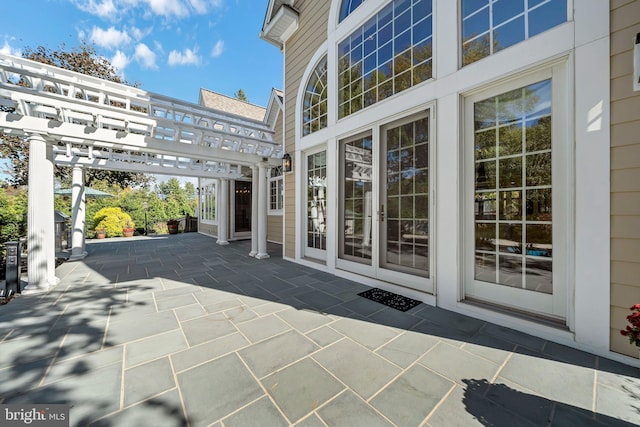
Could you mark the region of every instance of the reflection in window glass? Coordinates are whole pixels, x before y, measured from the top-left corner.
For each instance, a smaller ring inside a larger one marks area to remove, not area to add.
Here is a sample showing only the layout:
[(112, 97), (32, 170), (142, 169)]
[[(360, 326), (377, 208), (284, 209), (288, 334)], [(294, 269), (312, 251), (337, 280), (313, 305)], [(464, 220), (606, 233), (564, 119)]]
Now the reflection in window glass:
[(339, 15), (339, 22), (341, 22), (354, 10), (361, 4), (367, 0), (342, 0)]
[(338, 45), (338, 112), (339, 118), (345, 117), (426, 80), (432, 78), (432, 0), (394, 0)]
[(340, 219), (343, 232), (338, 234), (341, 244), (340, 257), (346, 259), (370, 265), (372, 253), (372, 187), (373, 175), (372, 140), (370, 135), (353, 140), (341, 142), (340, 161), (344, 178), (341, 183), (342, 202)]
[(327, 188), (326, 151), (307, 156), (307, 178), (308, 182), (307, 193), (307, 247), (317, 249), (326, 250), (326, 192)]
[(210, 183), (202, 186), (200, 190), (200, 214), (203, 221), (210, 222), (214, 222), (216, 218), (216, 187), (215, 183)]
[(327, 58), (324, 56), (312, 73), (306, 87), (303, 103), (303, 137), (327, 126)]
[(545, 293), (552, 293), (552, 222), (551, 81), (547, 80), (474, 103), (474, 119), (475, 207), (474, 211), (475, 235), (475, 279), (487, 282)]
[(567, 0), (462, 0), (462, 66), (467, 65), (565, 22), (567, 18)]
[(270, 189), (270, 194), (269, 209), (273, 211), (279, 211), (283, 209), (284, 191), (282, 170), (282, 166), (278, 166), (271, 169), (270, 177), (269, 181)]

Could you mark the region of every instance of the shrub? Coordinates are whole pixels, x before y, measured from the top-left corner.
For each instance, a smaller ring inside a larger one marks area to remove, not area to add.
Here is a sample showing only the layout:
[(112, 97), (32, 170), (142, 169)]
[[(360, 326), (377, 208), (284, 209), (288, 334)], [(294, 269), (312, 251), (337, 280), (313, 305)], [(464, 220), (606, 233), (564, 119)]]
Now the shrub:
[(94, 230), (105, 230), (107, 237), (114, 237), (123, 236), (123, 227), (129, 223), (133, 223), (130, 216), (117, 207), (107, 207), (99, 210), (94, 217)]

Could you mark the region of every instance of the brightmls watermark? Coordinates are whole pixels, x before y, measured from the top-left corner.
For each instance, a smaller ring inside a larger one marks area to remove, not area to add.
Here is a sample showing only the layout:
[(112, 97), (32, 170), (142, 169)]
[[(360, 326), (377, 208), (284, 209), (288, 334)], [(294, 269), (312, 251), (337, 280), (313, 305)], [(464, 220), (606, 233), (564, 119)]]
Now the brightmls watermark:
[(69, 427), (69, 413), (70, 405), (58, 404), (2, 404), (0, 407), (0, 426), (5, 427), (23, 426), (44, 427)]

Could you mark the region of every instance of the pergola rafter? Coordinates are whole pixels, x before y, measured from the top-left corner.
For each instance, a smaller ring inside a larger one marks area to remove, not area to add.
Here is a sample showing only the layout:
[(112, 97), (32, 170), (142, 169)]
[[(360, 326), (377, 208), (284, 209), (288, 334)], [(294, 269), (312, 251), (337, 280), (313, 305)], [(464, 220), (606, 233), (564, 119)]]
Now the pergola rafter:
[[(53, 243), (53, 193), (46, 188), (53, 185), (53, 164), (74, 167), (74, 187), (80, 187), (74, 198), (83, 201), (84, 183), (82, 169), (89, 168), (206, 178), (219, 178), (223, 180), (222, 197), (230, 180), (241, 178), (251, 170), (258, 189), (252, 197), (265, 201), (259, 207), (259, 232), (255, 229), (251, 237), (258, 240), (259, 248), (256, 258), (266, 258), (266, 168), (280, 165), (283, 154), (282, 145), (273, 139), (273, 131), (264, 123), (124, 85), (10, 55), (0, 54), (0, 130), (6, 134), (23, 136), (30, 141), (29, 185), (36, 191), (29, 191), (29, 283), (46, 290), (55, 280), (52, 247)], [(78, 222), (74, 211), (74, 255), (79, 228), (84, 229), (84, 216)], [(226, 244), (226, 227), (220, 227), (218, 243)], [(84, 250), (84, 235), (82, 231), (80, 250)], [(42, 217), (51, 209), (51, 218)], [(41, 204), (43, 209), (35, 209), (35, 203)], [(83, 205), (74, 201), (74, 207)]]

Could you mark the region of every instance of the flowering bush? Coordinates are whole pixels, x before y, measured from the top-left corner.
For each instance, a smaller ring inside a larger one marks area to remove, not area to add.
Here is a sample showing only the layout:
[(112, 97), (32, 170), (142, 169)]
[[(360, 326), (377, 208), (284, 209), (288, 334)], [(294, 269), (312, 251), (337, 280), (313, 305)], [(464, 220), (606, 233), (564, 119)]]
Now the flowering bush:
[(626, 329), (620, 331), (621, 335), (628, 337), (630, 343), (640, 347), (640, 304), (634, 304), (630, 309), (633, 313), (626, 317), (630, 325), (626, 326)]

